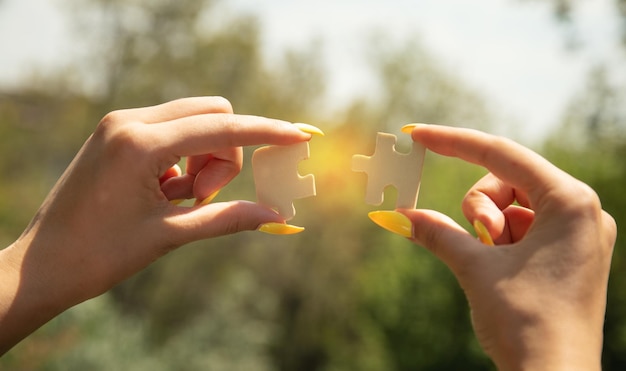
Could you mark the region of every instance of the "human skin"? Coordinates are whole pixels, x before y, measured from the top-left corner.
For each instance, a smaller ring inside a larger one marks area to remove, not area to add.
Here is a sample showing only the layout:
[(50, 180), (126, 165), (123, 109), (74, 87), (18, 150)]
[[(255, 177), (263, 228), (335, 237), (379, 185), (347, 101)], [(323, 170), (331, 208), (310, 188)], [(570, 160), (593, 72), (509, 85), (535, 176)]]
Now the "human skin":
[(430, 210), (397, 210), (408, 217), (412, 227), (412, 241), (425, 247), (442, 260), (454, 273), (468, 300), (474, 329), (481, 345), (500, 370), (600, 370), (604, 320), (608, 280), (612, 254), (617, 232), (614, 219), (602, 209), (598, 196), (590, 187), (559, 169), (538, 154), (508, 139), (472, 130), (432, 125), (413, 125), (406, 130), (411, 132), (412, 138), (438, 154), (455, 157), (487, 168), (490, 172), (469, 190), (462, 202), (462, 209), (469, 222), (482, 221), (496, 245), (489, 246), (479, 241), (446, 215)]
[[(205, 202), (239, 173), (242, 165), (242, 146), (261, 144), (285, 145), (309, 140), (312, 135), (287, 122), (255, 116), (235, 115), (227, 99), (217, 97), (198, 97), (177, 100), (152, 107), (115, 111), (105, 116), (46, 198), (30, 224), (16, 242), (0, 252), (0, 355), (37, 328), (68, 308), (103, 293), (177, 247), (192, 241), (248, 230), (274, 223), (284, 226), (284, 219), (274, 211), (251, 202), (235, 201), (214, 203), (200, 202), (194, 207), (178, 207), (171, 201), (192, 198)], [(176, 165), (183, 156), (187, 158), (186, 174), (181, 174)]]

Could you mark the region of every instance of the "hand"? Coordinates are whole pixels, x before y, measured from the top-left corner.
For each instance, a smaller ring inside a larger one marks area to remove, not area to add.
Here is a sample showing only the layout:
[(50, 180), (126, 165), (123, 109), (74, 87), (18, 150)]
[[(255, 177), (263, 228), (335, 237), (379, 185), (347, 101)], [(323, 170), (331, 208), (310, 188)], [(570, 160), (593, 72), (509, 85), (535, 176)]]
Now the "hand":
[(409, 218), (413, 226), (413, 241), (426, 247), (449, 266), (466, 294), (471, 310), (473, 325), (479, 342), (500, 369), (543, 369), (592, 370), (600, 367), (607, 284), (611, 258), (616, 236), (616, 226), (612, 217), (602, 210), (598, 196), (591, 188), (562, 171), (532, 151), (512, 141), (471, 130), (419, 124), (412, 132), (412, 137), (434, 152), (447, 156), (453, 156), (485, 167), (491, 172), (470, 189), (463, 201), (463, 211), (469, 222), (482, 221), (497, 246), (489, 246), (481, 243), (448, 217), (438, 212), (426, 210), (399, 210)]
[[(252, 229), (269, 222), (284, 223), (283, 218), (273, 211), (251, 202), (236, 201), (177, 208), (171, 200), (186, 198), (207, 199), (239, 173), (242, 165), (242, 146), (258, 144), (289, 144), (309, 140), (311, 135), (286, 122), (254, 116), (234, 115), (229, 101), (216, 97), (183, 99), (152, 107), (117, 111), (106, 115), (46, 199), (26, 231), (14, 244), (0, 253), (0, 354), (51, 318), (73, 305), (101, 294), (173, 249), (191, 241)], [(186, 174), (181, 174), (175, 165), (183, 157), (187, 157)]]

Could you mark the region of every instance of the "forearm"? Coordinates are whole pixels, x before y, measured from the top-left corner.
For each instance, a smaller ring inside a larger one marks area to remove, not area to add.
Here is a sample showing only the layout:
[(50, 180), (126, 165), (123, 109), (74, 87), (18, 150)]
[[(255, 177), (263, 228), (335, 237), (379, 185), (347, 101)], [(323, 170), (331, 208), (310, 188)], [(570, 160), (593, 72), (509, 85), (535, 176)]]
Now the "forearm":
[(45, 283), (42, 275), (37, 274), (36, 269), (29, 255), (29, 243), (23, 240), (19, 240), (0, 252), (0, 355), (5, 353), (27, 336), (67, 308), (63, 300), (55, 302), (56, 293), (53, 286)]

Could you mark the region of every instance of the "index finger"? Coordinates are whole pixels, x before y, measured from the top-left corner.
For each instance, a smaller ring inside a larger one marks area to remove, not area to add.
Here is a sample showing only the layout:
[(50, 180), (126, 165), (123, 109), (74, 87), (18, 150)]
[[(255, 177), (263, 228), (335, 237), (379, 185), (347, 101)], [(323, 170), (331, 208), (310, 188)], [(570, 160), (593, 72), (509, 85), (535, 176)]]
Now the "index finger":
[(179, 156), (192, 156), (210, 153), (232, 147), (245, 146), (263, 144), (286, 145), (308, 140), (311, 138), (311, 134), (303, 131), (297, 126), (285, 121), (256, 116), (232, 114), (202, 114), (182, 118), (158, 124), (149, 125), (148, 129), (153, 131), (159, 137), (155, 142), (169, 154)]
[(442, 155), (455, 157), (485, 167), (494, 175), (510, 185), (527, 193), (531, 203), (535, 203), (540, 197), (560, 183), (567, 174), (533, 151), (507, 138), (496, 136), (470, 129), (432, 125), (420, 125), (416, 126), (412, 132), (412, 138), (431, 150)]

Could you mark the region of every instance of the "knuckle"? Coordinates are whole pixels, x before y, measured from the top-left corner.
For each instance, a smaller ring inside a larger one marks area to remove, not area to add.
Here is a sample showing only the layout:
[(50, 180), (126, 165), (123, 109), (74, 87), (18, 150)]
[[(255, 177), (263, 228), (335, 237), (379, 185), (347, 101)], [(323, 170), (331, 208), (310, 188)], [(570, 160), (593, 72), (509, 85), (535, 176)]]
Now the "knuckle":
[(98, 125), (98, 129), (107, 130), (118, 125), (124, 121), (125, 114), (123, 110), (117, 110), (108, 113), (103, 117)]
[(580, 181), (572, 182), (570, 178), (561, 184), (568, 184), (564, 186), (558, 186), (546, 192), (543, 196), (547, 203), (549, 209), (556, 211), (564, 217), (570, 220), (586, 219), (599, 221), (602, 211), (602, 206), (598, 194), (588, 185)]
[(129, 120), (127, 113), (123, 110), (117, 111), (113, 111), (105, 115), (98, 125), (94, 133), (94, 137), (102, 143), (106, 147), (108, 151), (114, 154), (122, 152), (125, 153), (129, 151), (134, 152), (143, 150), (147, 141), (145, 130), (141, 130), (142, 124)]
[(461, 205), (462, 210), (466, 216), (470, 216), (474, 211), (477, 205), (481, 205), (483, 203), (485, 196), (482, 192), (475, 188), (471, 188), (465, 195), (462, 200)]
[(595, 215), (599, 215), (602, 209), (599, 197), (595, 191), (587, 184), (579, 182), (578, 186), (574, 187), (569, 190), (569, 199), (570, 209), (576, 211), (582, 215), (587, 215), (591, 214)]
[(224, 230), (222, 231), (223, 235), (228, 235), (236, 233), (243, 230), (250, 229), (245, 226), (243, 222), (240, 218), (233, 218), (226, 223), (225, 226)]

